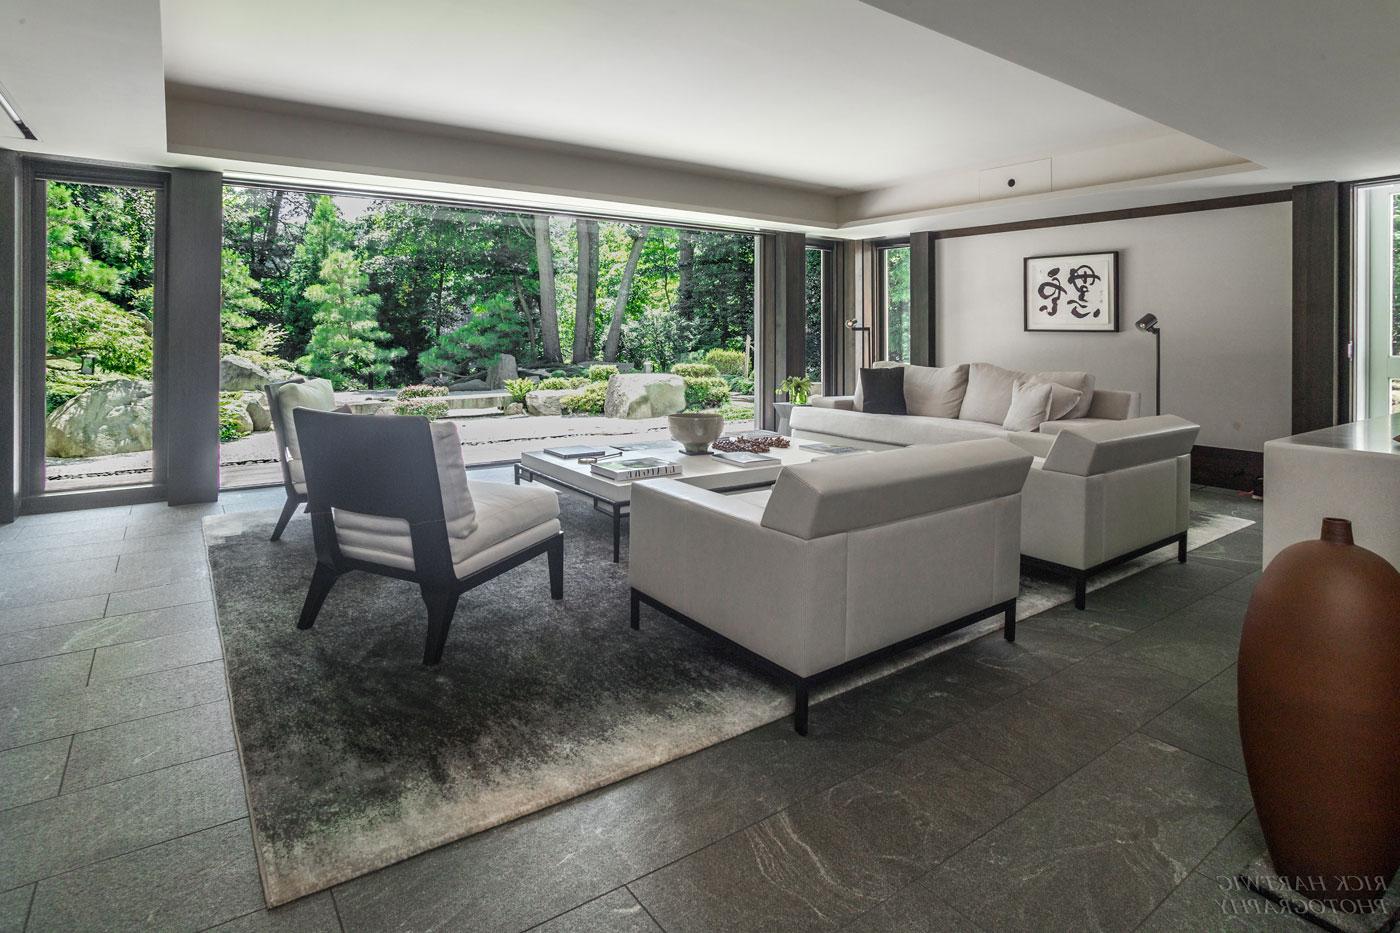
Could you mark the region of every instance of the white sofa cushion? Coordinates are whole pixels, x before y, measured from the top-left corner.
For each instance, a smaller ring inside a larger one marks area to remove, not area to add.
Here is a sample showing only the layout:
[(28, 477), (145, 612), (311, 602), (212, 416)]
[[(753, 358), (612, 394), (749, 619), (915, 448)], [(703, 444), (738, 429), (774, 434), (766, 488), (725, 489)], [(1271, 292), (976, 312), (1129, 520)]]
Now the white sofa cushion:
[(793, 409), (790, 422), (796, 437), (812, 434), (896, 446), (919, 444), (939, 444), (990, 437), (1002, 437), (1006, 433), (1002, 426), (949, 418), (932, 418), (909, 415), (890, 415), (803, 406)]
[(1163, 415), (1077, 427), (1069, 427), (1060, 431), (1045, 459), (1043, 470), (1082, 476), (1090, 476), (1153, 462), (1172, 459), (1189, 454), (1199, 431), (1199, 426), (1176, 416)]
[(1050, 419), (1055, 386), (1048, 383), (1019, 382), (1013, 388), (1011, 403), (1002, 427), (1009, 431), (1035, 432), (1042, 423)]
[(948, 367), (934, 367), (911, 365), (905, 366), (904, 391), (907, 411), (909, 415), (954, 419), (958, 417), (966, 390), (968, 378), (968, 368), (966, 364)]
[(295, 408), (306, 408), (322, 411), (332, 411), (335, 407), (333, 385), (327, 379), (312, 379), (302, 383), (287, 383), (273, 390), (279, 410), (278, 415), (283, 428), (286, 450), (281, 453), (287, 460), (294, 487), (298, 492), (305, 493), (305, 476), (293, 413)]
[(1017, 382), (1023, 380), (1026, 374), (1004, 368), (988, 363), (973, 363), (969, 365), (967, 387), (958, 418), (965, 421), (975, 421), (998, 425), (1004, 422), (1010, 408), (1013, 389)]
[(935, 446), (918, 446), (857, 456), (832, 458), (785, 468), (773, 488), (763, 515), (761, 526), (806, 540), (852, 531), (1020, 493), (1033, 458), (1021, 449), (1001, 439), (987, 439)]
[(1058, 415), (1050, 420), (1062, 418), (1082, 418), (1088, 416), (1095, 390), (1095, 378), (1093, 374), (1076, 371), (1025, 372), (1026, 380), (1033, 383), (1051, 383), (1079, 393), (1079, 397), (1072, 408), (1064, 414)]

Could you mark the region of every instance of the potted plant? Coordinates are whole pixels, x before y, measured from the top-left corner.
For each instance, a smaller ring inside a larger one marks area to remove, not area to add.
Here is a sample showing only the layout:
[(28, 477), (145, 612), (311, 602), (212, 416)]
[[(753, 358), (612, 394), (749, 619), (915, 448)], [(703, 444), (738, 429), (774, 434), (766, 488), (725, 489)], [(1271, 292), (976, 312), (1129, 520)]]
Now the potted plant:
[(795, 406), (808, 405), (812, 381), (808, 376), (788, 376), (775, 390), (775, 395), (786, 395), (788, 400), (774, 403), (774, 408), (777, 415), (777, 432), (788, 436), (791, 430), (790, 423), (791, 410)]

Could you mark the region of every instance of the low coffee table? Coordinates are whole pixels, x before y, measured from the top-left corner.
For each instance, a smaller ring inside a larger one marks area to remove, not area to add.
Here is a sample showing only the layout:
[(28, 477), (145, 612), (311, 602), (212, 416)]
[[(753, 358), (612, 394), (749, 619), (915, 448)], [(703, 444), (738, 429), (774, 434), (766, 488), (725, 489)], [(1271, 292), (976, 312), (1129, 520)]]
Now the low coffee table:
[[(542, 451), (523, 452), (514, 467), (514, 478), (517, 485), (524, 479), (591, 498), (595, 510), (611, 515), (613, 528), (613, 562), (620, 562), (621, 519), (629, 514), (632, 481), (616, 482), (592, 473), (591, 465), (550, 455)], [(773, 448), (768, 454), (777, 458), (780, 463), (754, 467), (741, 467), (726, 463), (708, 454), (690, 455), (683, 453), (678, 443), (666, 442), (658, 446), (626, 451), (627, 455), (635, 457), (652, 457), (678, 462), (682, 472), (667, 478), (718, 491), (731, 491), (764, 487), (774, 483), (783, 467), (812, 461), (828, 455), (803, 449), (800, 441), (792, 441), (789, 448)]]

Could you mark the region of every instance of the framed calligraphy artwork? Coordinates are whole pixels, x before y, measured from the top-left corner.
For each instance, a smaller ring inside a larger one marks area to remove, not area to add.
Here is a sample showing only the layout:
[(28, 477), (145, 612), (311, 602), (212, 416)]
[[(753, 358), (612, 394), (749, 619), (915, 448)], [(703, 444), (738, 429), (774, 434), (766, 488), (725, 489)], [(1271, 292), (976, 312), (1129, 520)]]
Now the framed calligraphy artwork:
[(1118, 291), (1118, 251), (1031, 257), (1024, 259), (1024, 330), (1046, 332), (1115, 332), (1119, 330)]

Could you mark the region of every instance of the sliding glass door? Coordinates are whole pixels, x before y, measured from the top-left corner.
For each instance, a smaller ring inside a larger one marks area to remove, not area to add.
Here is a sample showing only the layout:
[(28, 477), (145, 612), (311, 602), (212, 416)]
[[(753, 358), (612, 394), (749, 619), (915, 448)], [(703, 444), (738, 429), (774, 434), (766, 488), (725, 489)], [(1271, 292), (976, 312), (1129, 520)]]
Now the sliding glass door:
[(1400, 412), (1400, 184), (1388, 184), (1357, 189), (1355, 203), (1356, 315), (1356, 346), (1359, 352), (1355, 386), (1358, 416), (1377, 416)]
[(27, 497), (144, 486), (157, 499), (164, 480), (160, 430), (163, 292), (160, 243), (165, 205), (165, 177), (157, 173), (73, 169), (38, 163), (31, 168), (24, 359), (25, 374), (22, 494)]

